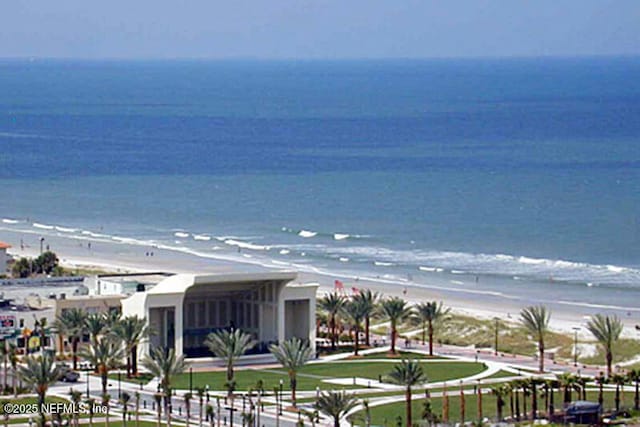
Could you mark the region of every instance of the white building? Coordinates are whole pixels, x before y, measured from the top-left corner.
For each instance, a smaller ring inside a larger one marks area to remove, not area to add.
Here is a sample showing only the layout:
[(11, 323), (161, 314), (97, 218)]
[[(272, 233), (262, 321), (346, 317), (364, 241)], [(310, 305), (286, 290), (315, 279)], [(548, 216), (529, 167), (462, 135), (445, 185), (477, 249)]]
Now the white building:
[(148, 353), (149, 347), (174, 348), (178, 355), (184, 354), (188, 357), (212, 357), (203, 343), (209, 333), (223, 328), (238, 329), (251, 333), (259, 343), (252, 352), (259, 353), (267, 352), (269, 344), (295, 337), (306, 340), (315, 348), (315, 313), (317, 284), (290, 284), (297, 276), (296, 272), (278, 272), (204, 275), (180, 274), (168, 277), (148, 291), (135, 293), (122, 301), (123, 315), (135, 315), (148, 319), (154, 333), (149, 342), (140, 347), (140, 357)]
[(7, 273), (10, 257), (7, 253), (7, 249), (11, 248), (11, 245), (8, 244), (3, 242), (0, 242), (0, 275), (2, 275)]

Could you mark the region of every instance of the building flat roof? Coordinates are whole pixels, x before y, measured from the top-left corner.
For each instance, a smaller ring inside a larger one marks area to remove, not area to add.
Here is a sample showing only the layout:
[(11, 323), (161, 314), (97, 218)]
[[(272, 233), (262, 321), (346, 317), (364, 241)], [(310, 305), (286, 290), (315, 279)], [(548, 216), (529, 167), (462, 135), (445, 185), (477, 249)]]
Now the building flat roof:
[(176, 294), (185, 293), (191, 286), (198, 285), (208, 285), (241, 283), (252, 282), (275, 281), (284, 281), (288, 282), (293, 280), (297, 277), (297, 273), (293, 271), (279, 271), (275, 272), (251, 273), (200, 274), (178, 274), (167, 278), (163, 280), (146, 293), (150, 295)]

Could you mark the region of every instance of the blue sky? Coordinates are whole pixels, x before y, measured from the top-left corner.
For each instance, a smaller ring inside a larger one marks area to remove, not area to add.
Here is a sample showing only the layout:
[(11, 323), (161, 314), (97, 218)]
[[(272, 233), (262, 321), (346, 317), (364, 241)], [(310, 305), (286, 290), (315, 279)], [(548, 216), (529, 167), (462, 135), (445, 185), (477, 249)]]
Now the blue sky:
[(640, 55), (640, 0), (533, 0), (529, 1), (507, 0), (238, 0), (185, 0), (179, 1), (153, 0), (6, 0), (0, 8), (0, 57), (145, 58), (414, 58), (437, 57), (627, 55)]

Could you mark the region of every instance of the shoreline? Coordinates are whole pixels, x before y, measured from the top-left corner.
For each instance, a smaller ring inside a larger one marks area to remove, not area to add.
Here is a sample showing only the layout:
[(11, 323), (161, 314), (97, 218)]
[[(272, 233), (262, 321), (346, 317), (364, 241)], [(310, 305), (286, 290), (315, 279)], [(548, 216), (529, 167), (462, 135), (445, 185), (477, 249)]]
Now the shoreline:
[[(128, 272), (163, 271), (174, 273), (217, 273), (237, 271), (293, 270), (276, 264), (269, 268), (247, 257), (246, 261), (236, 260), (229, 254), (212, 255), (204, 258), (194, 254), (157, 247), (145, 247), (125, 242), (97, 242), (89, 239), (85, 241), (61, 236), (47, 236), (46, 241), (57, 254), (63, 266), (73, 268), (93, 268), (123, 273)], [(335, 274), (298, 272), (298, 282), (313, 282), (319, 284), (318, 297), (334, 290), (334, 280), (342, 280), (345, 294), (353, 293), (353, 288), (374, 290), (388, 296), (402, 297), (413, 304), (429, 300), (440, 300), (456, 314), (485, 319), (500, 317), (502, 321), (517, 323), (520, 309), (535, 302), (510, 298), (496, 293), (476, 292), (472, 289), (457, 289), (442, 283), (434, 282), (426, 285), (395, 281), (390, 279), (361, 277), (354, 279)], [(559, 302), (555, 304), (545, 304), (552, 312), (550, 328), (557, 332), (572, 334), (574, 326), (580, 327), (580, 337), (590, 337), (585, 327), (587, 317), (600, 312), (605, 313), (613, 312), (618, 315), (625, 325), (624, 337), (637, 337), (636, 325), (640, 316), (639, 312), (620, 313), (620, 310), (600, 309), (596, 307), (565, 306)], [(1, 230), (0, 239), (14, 246), (8, 251), (11, 255), (33, 257), (39, 254), (39, 239), (37, 233), (27, 233)], [(24, 249), (19, 248), (22, 240), (25, 245)]]

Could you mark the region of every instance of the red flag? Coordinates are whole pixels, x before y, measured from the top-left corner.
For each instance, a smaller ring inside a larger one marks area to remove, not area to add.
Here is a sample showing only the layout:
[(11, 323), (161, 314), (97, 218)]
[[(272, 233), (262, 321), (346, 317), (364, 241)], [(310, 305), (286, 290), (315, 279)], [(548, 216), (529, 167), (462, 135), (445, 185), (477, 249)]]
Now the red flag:
[(342, 281), (336, 279), (334, 282), (334, 289), (339, 290), (344, 290), (344, 286)]
[(353, 286), (352, 287), (352, 293), (355, 294), (359, 294), (360, 292), (358, 288)]

